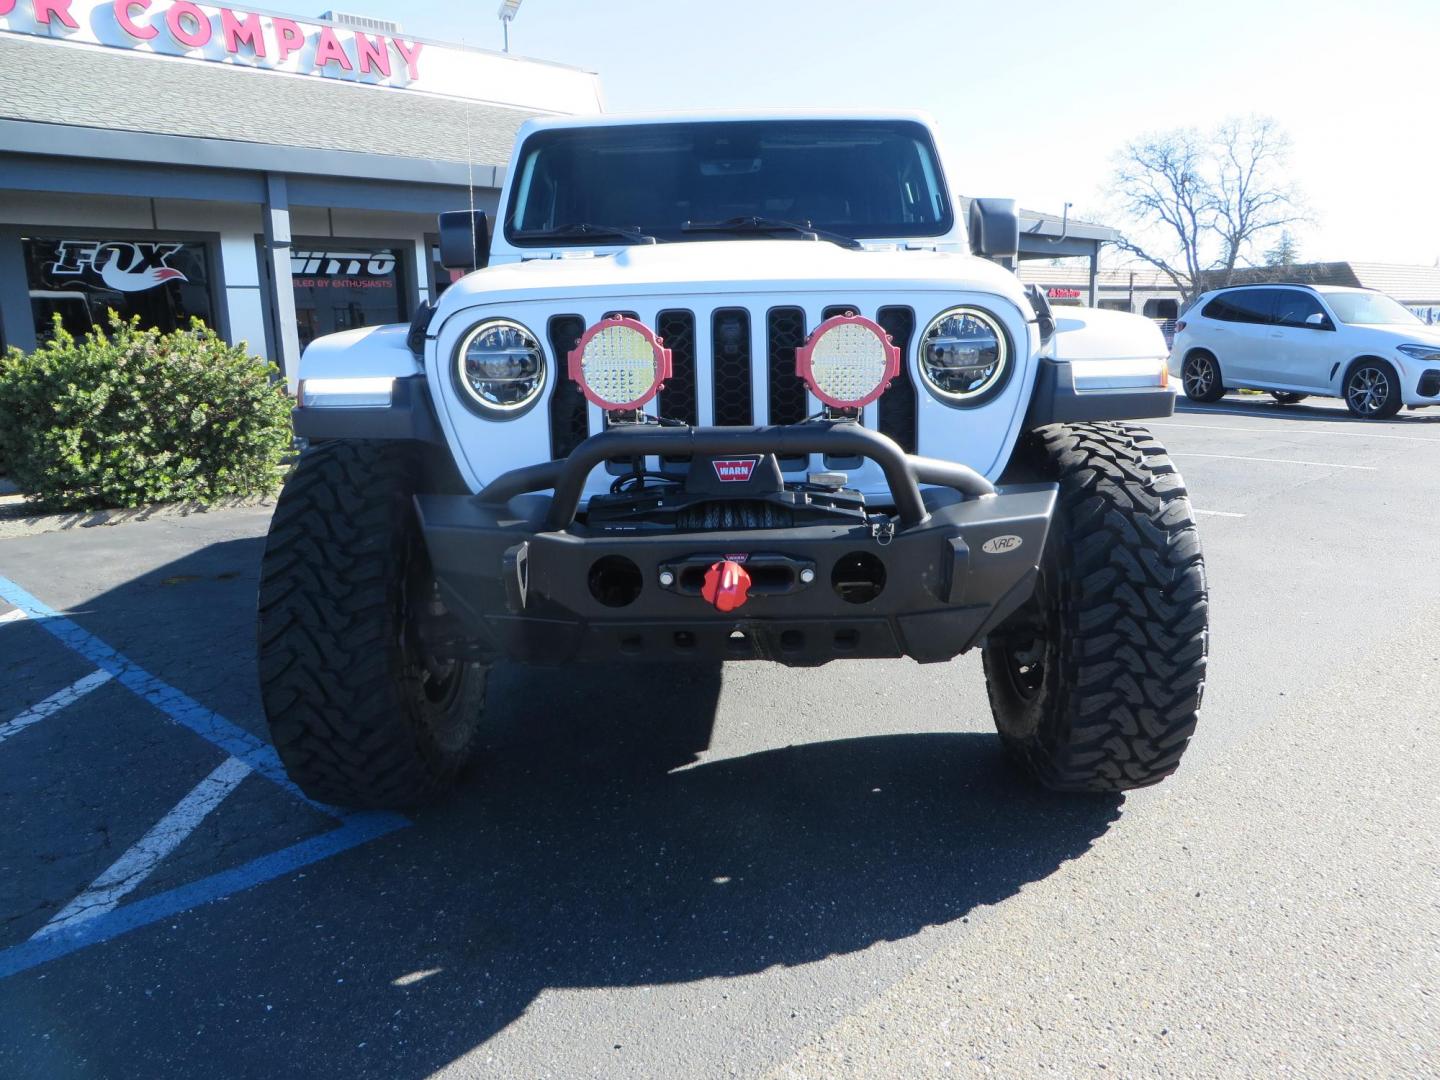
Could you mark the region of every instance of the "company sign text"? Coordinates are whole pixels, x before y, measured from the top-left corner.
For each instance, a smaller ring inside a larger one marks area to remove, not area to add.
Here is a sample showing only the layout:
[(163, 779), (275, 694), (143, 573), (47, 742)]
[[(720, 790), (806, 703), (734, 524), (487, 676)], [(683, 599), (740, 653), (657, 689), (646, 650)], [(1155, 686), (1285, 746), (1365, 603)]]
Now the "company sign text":
[(231, 8), (199, 4), (183, 0), (0, 0), (0, 29), (199, 58), (245, 63), (249, 66), (402, 85), (421, 79), (422, 42)]

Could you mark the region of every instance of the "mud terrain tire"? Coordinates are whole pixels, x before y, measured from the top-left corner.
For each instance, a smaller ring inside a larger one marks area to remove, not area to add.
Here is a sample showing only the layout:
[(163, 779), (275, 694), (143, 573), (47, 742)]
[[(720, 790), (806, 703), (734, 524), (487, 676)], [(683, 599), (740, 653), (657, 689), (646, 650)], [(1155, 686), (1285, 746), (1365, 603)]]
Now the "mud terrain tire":
[(1208, 637), (1208, 600), (1203, 558), (1186, 489), (1163, 447), (1144, 427), (1128, 424), (1052, 425), (1026, 434), (1017, 448), (1014, 471), (1030, 479), (1059, 482), (1059, 499), (1034, 596), (987, 637), (982, 653), (992, 711), (1001, 738), (1013, 758), (1044, 787), (1063, 791), (1113, 792), (1154, 784), (1175, 771), (1194, 731), (1204, 683)]
[(402, 808), (429, 801), (450, 786), (472, 752), (484, 702), (486, 667), (473, 662), (443, 661), (427, 656), (415, 626), (419, 605), (435, 603), (433, 580), (411, 501), (420, 476), (419, 456), (404, 443), (328, 442), (306, 451), (284, 487), (272, 521), (261, 568), (258, 639), (262, 701), (274, 743), (289, 775), (307, 796), (325, 803), (368, 808)]

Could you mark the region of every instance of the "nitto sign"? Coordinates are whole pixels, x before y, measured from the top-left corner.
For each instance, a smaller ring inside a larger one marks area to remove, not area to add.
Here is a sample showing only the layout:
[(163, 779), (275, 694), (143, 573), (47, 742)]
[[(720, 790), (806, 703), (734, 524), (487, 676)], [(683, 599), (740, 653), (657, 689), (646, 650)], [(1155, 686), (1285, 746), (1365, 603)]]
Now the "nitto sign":
[(329, 250), (325, 251), (295, 250), (292, 254), (292, 274), (347, 275), (385, 276), (393, 272), (396, 265), (396, 257), (392, 251), (345, 251)]
[(409, 86), (421, 78), (421, 42), (243, 10), (173, 0), (0, 0), (0, 29), (196, 58), (234, 62), (256, 67)]

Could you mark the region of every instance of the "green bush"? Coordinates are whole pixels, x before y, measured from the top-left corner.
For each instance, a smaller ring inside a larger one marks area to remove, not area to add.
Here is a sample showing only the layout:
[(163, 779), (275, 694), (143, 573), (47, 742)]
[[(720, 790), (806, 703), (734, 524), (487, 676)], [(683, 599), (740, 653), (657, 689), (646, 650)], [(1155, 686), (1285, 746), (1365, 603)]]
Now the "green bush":
[(279, 464), (291, 447), (290, 405), (273, 365), (262, 363), (194, 319), (190, 329), (168, 333), (140, 328), (138, 318), (125, 322), (111, 311), (108, 332), (98, 327), (79, 341), (62, 329), (57, 315), (54, 339), (28, 355), (12, 347), (0, 362), (0, 461), (7, 461), (11, 477), (27, 497), (46, 510), (130, 507), (161, 501), (212, 502), (222, 497), (255, 495), (275, 489)]

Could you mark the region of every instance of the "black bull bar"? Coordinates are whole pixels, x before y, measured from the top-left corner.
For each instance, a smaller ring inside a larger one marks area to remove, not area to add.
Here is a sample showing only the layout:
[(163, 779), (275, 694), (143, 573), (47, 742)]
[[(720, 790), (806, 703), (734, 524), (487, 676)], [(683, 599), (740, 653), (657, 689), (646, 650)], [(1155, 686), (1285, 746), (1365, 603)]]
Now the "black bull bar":
[[(457, 623), (450, 634), (437, 634), (437, 652), (485, 656), (504, 654), (528, 662), (762, 658), (809, 666), (843, 656), (947, 660), (970, 647), (1030, 595), (1055, 505), (1055, 484), (995, 485), (965, 465), (906, 454), (892, 439), (851, 422), (816, 421), (798, 425), (725, 428), (650, 425), (612, 428), (586, 439), (568, 458), (506, 471), (475, 496), (420, 495), (415, 502), (441, 593)], [(894, 517), (771, 529), (681, 532), (662, 530), (614, 534), (576, 521), (590, 472), (606, 461), (652, 456), (705, 458), (757, 453), (785, 456), (819, 453), (873, 459), (887, 478)], [(698, 596), (693, 579), (697, 566), (731, 557), (750, 560), (757, 585), (743, 607), (722, 613)], [(629, 575), (633, 589), (617, 590), (610, 574)]]

